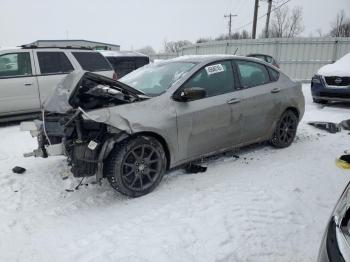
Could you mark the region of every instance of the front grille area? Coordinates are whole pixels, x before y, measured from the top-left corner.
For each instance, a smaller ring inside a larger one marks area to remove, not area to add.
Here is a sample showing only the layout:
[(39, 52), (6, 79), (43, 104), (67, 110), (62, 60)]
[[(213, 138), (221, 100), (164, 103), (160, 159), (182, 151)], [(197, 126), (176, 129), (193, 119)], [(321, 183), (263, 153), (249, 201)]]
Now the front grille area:
[(339, 77), (334, 76), (330, 77), (325, 77), (325, 82), (326, 80), (327, 85), (338, 86), (349, 86), (350, 84), (350, 77)]

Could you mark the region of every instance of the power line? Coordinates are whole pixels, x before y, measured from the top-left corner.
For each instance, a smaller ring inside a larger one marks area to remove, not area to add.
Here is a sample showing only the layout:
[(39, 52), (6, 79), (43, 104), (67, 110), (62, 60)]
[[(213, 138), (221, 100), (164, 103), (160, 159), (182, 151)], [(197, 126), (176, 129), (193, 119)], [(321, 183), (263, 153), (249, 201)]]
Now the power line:
[[(271, 14), (273, 12), (284, 5), (291, 1), (292, 0), (288, 0), (278, 6), (271, 10)], [(234, 30), (236, 31), (247, 26), (252, 24), (253, 22), (254, 21), (250, 21), (250, 22), (239, 27), (235, 29)], [(265, 14), (258, 17), (257, 20), (258, 20), (266, 16), (267, 14), (266, 12)]]
[(231, 38), (231, 34), (232, 22), (232, 17), (236, 17), (237, 16), (236, 14), (234, 15), (230, 13), (229, 15), (224, 15), (225, 18), (229, 18), (228, 26), (229, 28), (229, 38)]

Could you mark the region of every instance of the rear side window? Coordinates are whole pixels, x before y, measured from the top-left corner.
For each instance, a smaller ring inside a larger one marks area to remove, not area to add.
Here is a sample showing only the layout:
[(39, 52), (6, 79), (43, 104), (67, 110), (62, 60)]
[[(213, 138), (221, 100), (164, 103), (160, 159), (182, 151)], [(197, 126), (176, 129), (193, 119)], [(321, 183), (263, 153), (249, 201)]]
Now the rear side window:
[(135, 66), (135, 61), (132, 60), (127, 58), (122, 58), (108, 57), (108, 59), (112, 65), (119, 78), (123, 77), (124, 76), (137, 68)]
[(147, 58), (129, 57), (107, 57), (108, 61), (111, 63), (119, 78), (120, 78), (136, 69), (145, 65), (149, 63), (149, 61)]
[(279, 72), (269, 67), (268, 66), (268, 71), (270, 75), (271, 81), (277, 81), (279, 78)]
[(72, 65), (66, 55), (62, 52), (37, 52), (37, 53), (39, 64), (41, 74), (54, 74), (69, 73), (73, 71), (74, 69)]
[(136, 62), (136, 69), (143, 66), (147, 64), (149, 64), (149, 59), (147, 58), (138, 58), (140, 59), (136, 59), (135, 64)]
[(77, 60), (81, 66), (83, 70), (90, 71), (108, 71), (113, 70), (110, 65), (107, 61), (103, 56), (102, 54), (95, 52), (72, 52), (73, 55)]
[(267, 70), (265, 66), (261, 64), (253, 62), (247, 61), (237, 61), (238, 73), (239, 71), (242, 86), (243, 88), (247, 88), (265, 84), (271, 81)]
[(205, 89), (207, 93), (207, 97), (209, 97), (227, 93), (233, 92), (234, 84), (234, 80), (232, 68), (230, 60), (223, 62), (217, 62), (209, 65), (205, 67), (196, 73), (189, 81), (185, 83), (184, 87), (199, 87)]
[(32, 75), (31, 61), (29, 52), (21, 52), (19, 53), (15, 53), (5, 54), (0, 56), (0, 78), (2, 77), (6, 77), (27, 76)]

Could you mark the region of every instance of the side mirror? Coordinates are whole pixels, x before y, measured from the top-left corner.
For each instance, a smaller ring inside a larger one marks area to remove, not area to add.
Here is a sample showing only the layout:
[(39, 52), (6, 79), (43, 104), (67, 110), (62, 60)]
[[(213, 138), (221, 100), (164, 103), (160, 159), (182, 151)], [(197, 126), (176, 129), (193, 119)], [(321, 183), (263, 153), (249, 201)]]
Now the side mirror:
[(206, 97), (206, 93), (205, 89), (198, 87), (188, 87), (190, 88), (185, 88), (180, 92), (177, 94), (175, 100), (184, 102), (196, 100), (201, 99)]

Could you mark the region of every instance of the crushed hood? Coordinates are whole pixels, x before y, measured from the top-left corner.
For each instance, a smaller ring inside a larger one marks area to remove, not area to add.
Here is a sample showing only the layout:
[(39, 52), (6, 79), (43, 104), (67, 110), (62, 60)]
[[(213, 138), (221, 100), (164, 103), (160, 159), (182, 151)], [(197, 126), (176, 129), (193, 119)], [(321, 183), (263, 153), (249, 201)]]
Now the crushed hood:
[[(113, 105), (132, 102), (141, 99), (145, 99), (146, 97), (143, 93), (118, 81), (96, 74), (90, 72), (77, 70), (66, 76), (56, 87), (44, 103), (44, 110), (50, 112), (63, 114), (73, 109), (80, 107), (84, 109), (95, 109), (105, 107), (113, 103)], [(108, 87), (115, 92), (112, 94), (100, 88), (99, 92), (93, 92), (97, 85), (109, 86)]]

